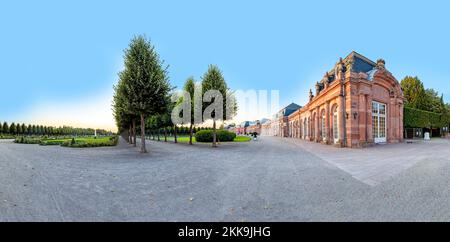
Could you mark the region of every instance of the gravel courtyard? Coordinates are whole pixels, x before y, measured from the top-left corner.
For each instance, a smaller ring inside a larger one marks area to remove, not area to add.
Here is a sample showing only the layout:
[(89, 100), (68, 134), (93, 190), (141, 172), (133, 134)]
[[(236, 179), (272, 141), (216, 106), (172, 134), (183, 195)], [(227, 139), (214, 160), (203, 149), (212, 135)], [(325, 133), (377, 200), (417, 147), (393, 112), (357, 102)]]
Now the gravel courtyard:
[(4, 140), (0, 142), (0, 221), (450, 221), (450, 140), (435, 140), (429, 143), (403, 144), (374, 147), (362, 150), (340, 149), (298, 140), (262, 137), (259, 141), (235, 144), (222, 144), (217, 150), (205, 145), (187, 145), (148, 141), (150, 154), (139, 154), (135, 148), (121, 142), (118, 147), (83, 149), (73, 149), (54, 146), (20, 145)]

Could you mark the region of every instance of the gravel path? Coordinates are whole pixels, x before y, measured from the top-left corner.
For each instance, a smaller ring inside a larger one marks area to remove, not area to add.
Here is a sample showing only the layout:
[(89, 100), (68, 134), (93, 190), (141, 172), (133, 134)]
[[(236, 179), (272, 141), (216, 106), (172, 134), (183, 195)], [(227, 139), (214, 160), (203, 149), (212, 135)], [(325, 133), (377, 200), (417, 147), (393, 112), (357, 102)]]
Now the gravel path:
[(138, 149), (130, 146), (121, 141), (118, 147), (83, 149), (73, 149), (53, 146), (22, 145), (0, 140), (0, 221), (450, 221), (450, 159), (441, 156), (421, 159), (394, 177), (377, 185), (368, 185), (309, 151), (297, 143), (283, 139), (263, 137), (260, 141), (236, 144), (224, 144), (216, 149), (198, 144), (193, 147), (188, 145), (148, 141), (150, 154), (138, 154)]

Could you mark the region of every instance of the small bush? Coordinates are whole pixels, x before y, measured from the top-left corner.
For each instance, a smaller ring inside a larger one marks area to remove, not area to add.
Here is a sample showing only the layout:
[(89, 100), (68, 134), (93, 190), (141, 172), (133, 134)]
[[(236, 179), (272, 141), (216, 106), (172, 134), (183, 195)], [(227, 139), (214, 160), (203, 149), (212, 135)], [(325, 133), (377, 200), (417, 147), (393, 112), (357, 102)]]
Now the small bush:
[[(197, 132), (196, 131), (195, 138), (197, 142), (199, 142), (208, 143), (213, 142), (213, 131), (211, 130), (202, 130)], [(236, 134), (228, 131), (226, 130), (217, 130), (217, 141), (224, 142), (232, 142), (236, 138)]]

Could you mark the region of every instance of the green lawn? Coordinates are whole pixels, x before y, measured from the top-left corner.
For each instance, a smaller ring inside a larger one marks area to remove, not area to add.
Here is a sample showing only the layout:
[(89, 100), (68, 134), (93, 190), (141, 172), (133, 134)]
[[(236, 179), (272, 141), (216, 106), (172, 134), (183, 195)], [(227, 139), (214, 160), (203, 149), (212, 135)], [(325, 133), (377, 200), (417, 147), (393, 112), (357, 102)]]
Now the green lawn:
[[(247, 142), (251, 141), (251, 138), (246, 136), (237, 136), (234, 140), (234, 142)], [(189, 136), (180, 136), (182, 137), (177, 137), (177, 141), (181, 143), (189, 143)], [(167, 140), (171, 142), (174, 142), (174, 137), (167, 137)], [(164, 136), (160, 136), (161, 141), (164, 141)], [(195, 139), (195, 137), (193, 137), (193, 143), (197, 143)]]
[(251, 137), (245, 136), (237, 136), (234, 140), (234, 142), (247, 142), (251, 141)]
[(109, 137), (84, 137), (74, 138), (74, 142), (72, 142), (72, 138), (53, 138), (31, 137), (21, 137), (16, 138), (16, 143), (29, 144), (52, 145), (59, 145), (67, 147), (82, 148), (92, 147), (113, 146), (117, 145), (118, 138), (113, 136)]

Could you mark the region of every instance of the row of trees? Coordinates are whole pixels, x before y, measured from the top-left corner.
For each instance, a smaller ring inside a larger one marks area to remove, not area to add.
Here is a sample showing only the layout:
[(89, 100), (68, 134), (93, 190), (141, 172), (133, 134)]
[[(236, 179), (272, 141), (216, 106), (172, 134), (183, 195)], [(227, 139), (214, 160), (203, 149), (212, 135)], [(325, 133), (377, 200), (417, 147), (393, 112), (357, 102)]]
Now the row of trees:
[[(40, 136), (45, 135), (49, 136), (56, 135), (54, 136), (60, 135), (58, 136), (67, 135), (76, 135), (80, 136), (87, 135), (93, 135), (95, 134), (95, 130), (90, 128), (75, 128), (67, 126), (60, 127), (56, 127), (39, 125), (33, 125), (29, 124), (27, 125), (23, 123), (21, 124), (11, 123), (10, 125), (5, 121), (0, 127), (0, 134), (5, 135), (38, 135)], [(98, 129), (96, 131), (97, 135), (110, 135), (113, 134), (109, 131)]]
[[(146, 125), (146, 136), (154, 140), (158, 140), (159, 141), (161, 136), (166, 142), (168, 139), (168, 137), (173, 137), (175, 143), (178, 143), (178, 137), (183, 137), (193, 135), (199, 131), (206, 130), (212, 130), (212, 127), (193, 127), (192, 130), (188, 127), (180, 126), (175, 126), (157, 127), (157, 128)], [(138, 124), (136, 133), (140, 133), (140, 128)]]
[[(203, 119), (199, 120), (194, 118), (196, 113), (194, 101), (196, 86), (194, 78), (188, 78), (183, 88), (189, 95), (191, 100), (189, 113), (191, 117), (189, 123), (173, 123), (172, 112), (175, 108), (182, 106), (188, 101), (183, 99), (185, 96), (173, 99), (174, 89), (169, 82), (167, 67), (156, 52), (154, 47), (145, 36), (137, 36), (131, 40), (130, 46), (124, 51), (124, 70), (119, 73), (119, 82), (114, 86), (113, 109), (113, 113), (120, 133), (128, 133), (127, 137), (129, 142), (136, 146), (136, 141), (137, 131), (140, 131), (141, 141), (141, 152), (146, 154), (145, 136), (155, 130), (163, 129), (166, 134), (170, 128), (174, 133), (176, 143), (177, 130), (180, 125), (189, 125), (190, 140), (192, 145), (192, 137), (195, 125), (208, 120)], [(213, 65), (210, 65), (201, 82), (202, 97), (210, 90), (218, 91), (224, 97), (229, 97), (231, 93), (219, 68)], [(216, 147), (216, 120), (225, 120), (233, 116), (222, 111), (222, 115), (214, 110), (211, 114), (213, 123), (214, 138), (212, 147)], [(207, 107), (215, 102), (215, 98), (210, 98), (206, 102), (202, 102), (202, 114), (207, 108)], [(222, 100), (223, 107), (227, 107), (227, 102)], [(185, 113), (182, 108), (177, 114)], [(235, 105), (232, 110), (238, 110)]]

